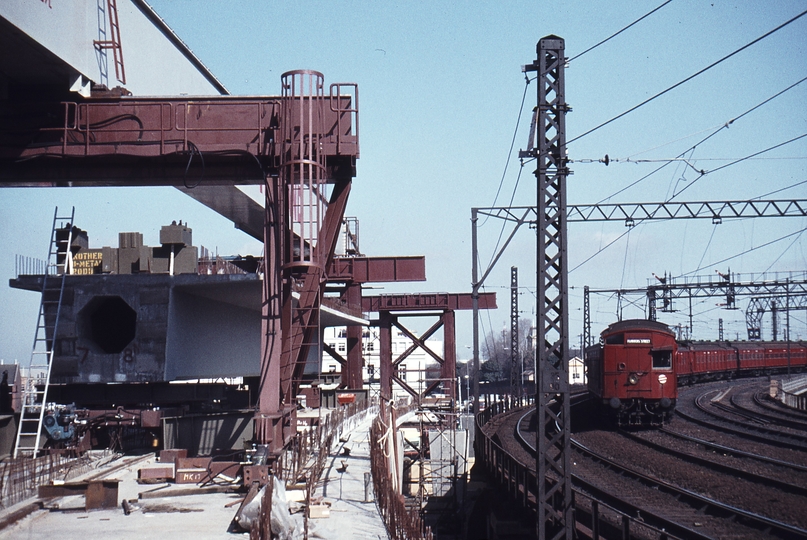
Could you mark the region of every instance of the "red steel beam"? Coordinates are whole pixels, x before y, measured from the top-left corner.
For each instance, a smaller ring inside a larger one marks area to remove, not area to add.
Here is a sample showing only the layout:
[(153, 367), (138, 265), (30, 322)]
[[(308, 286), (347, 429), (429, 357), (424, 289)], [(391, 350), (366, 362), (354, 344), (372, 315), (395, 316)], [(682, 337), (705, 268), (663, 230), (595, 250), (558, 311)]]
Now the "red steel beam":
[[(382, 295), (362, 298), (362, 311), (367, 312), (382, 312), (442, 310), (468, 310), (473, 309), (471, 293), (414, 293), (412, 294), (396, 294)], [(479, 309), (497, 309), (496, 293), (480, 293), (479, 298)]]
[[(275, 175), (279, 166), (281, 146), (278, 136), (283, 97), (263, 97), (247, 98), (224, 96), (192, 98), (119, 96), (89, 99), (83, 102), (73, 102), (0, 105), (0, 185), (13, 186), (71, 185), (104, 186), (262, 184), (267, 176)], [(358, 137), (350, 120), (353, 113), (347, 96), (326, 95), (315, 99), (324, 100), (321, 124), (314, 127), (323, 135), (321, 149), (328, 158), (329, 177), (355, 176), (355, 160), (358, 155)]]
[(329, 282), (349, 281), (355, 283), (371, 283), (421, 281), (426, 281), (425, 256), (406, 256), (392, 257), (343, 257), (335, 258), (328, 269), (328, 278)]

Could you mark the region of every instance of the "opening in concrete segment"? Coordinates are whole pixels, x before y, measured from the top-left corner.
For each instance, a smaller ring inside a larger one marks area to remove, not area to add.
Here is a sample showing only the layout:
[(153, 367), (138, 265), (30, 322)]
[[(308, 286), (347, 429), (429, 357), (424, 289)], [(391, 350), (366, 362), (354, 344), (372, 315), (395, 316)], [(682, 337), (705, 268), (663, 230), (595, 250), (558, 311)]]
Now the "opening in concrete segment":
[(135, 337), (137, 314), (128, 304), (125, 300), (118, 296), (100, 296), (92, 299), (82, 310), (81, 316), (84, 320), (84, 328), (88, 330), (88, 336), (103, 352), (112, 354), (122, 352)]

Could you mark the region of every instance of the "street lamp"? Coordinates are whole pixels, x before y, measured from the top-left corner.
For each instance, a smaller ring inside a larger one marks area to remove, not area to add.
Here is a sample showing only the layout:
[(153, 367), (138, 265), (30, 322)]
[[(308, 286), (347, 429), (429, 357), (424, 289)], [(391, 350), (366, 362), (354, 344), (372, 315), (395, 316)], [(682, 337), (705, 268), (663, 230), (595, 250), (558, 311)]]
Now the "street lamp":
[(468, 411), (468, 407), (470, 406), (470, 398), (469, 379), (469, 375), (466, 373), (464, 377), (466, 384), (466, 399), (464, 407), (464, 411), (467, 415)]

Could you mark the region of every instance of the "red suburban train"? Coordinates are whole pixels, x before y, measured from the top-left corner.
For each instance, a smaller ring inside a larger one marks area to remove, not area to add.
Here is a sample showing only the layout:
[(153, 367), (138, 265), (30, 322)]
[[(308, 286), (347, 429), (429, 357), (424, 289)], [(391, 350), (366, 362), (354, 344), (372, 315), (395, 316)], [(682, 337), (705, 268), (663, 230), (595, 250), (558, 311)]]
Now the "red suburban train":
[(663, 323), (644, 320), (627, 320), (611, 324), (601, 334), (600, 344), (590, 347), (586, 351), (586, 363), (588, 374), (588, 389), (602, 409), (620, 425), (660, 425), (670, 420), (677, 397), (677, 387), (699, 381), (770, 374), (789, 370), (794, 373), (803, 371), (807, 365), (807, 342), (728, 342), (676, 341), (673, 332)]
[(670, 419), (677, 397), (677, 385), (674, 361), (678, 346), (673, 333), (666, 324), (644, 320), (625, 320), (610, 325), (601, 334), (601, 343), (586, 349), (588, 389), (594, 397), (620, 425), (659, 425)]

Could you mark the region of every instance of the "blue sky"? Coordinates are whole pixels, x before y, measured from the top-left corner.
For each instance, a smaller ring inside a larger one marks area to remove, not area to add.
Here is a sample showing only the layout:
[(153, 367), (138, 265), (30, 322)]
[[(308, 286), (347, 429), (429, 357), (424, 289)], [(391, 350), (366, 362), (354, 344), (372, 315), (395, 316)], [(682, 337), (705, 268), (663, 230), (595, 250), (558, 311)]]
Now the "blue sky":
[[(151, 0), (151, 5), (234, 95), (278, 95), (281, 73), (294, 69), (315, 69), (325, 74), (325, 82), (356, 82), (359, 86), (361, 153), (347, 214), (360, 218), (361, 250), (368, 255), (425, 255), (428, 281), (370, 292), (469, 292), (471, 284), (471, 207), (535, 205), (536, 189), (531, 164), (520, 167), (517, 151), (526, 147), (531, 110), (536, 101), (536, 84), (530, 84), (519, 123), (525, 79), (520, 67), (534, 60), (537, 40), (552, 33), (564, 38), (570, 59), (663, 3), (570, 1), (432, 2), (220, 2), (189, 0)], [(737, 200), (757, 197), (807, 199), (807, 137), (699, 178), (696, 169), (708, 171), (807, 133), (807, 81), (737, 121), (685, 155), (691, 165), (678, 160), (614, 196), (673, 157), (678, 157), (707, 135), (807, 75), (807, 15), (719, 65), (626, 116), (568, 145), (574, 173), (567, 182), (569, 204), (663, 201), (687, 187), (674, 201)], [(676, 0), (601, 46), (571, 61), (566, 72), (567, 140), (571, 140), (729, 54), (807, 9), (803, 1), (739, 2)], [(578, 266), (626, 231), (621, 222), (572, 224), (569, 231), (570, 300), (572, 343), (582, 331), (582, 288), (642, 287), (656, 274), (713, 275), (716, 270), (758, 275), (763, 272), (807, 270), (807, 221), (803, 217), (711, 222), (707, 220), (642, 223), (583, 265)], [(2, 281), (14, 276), (13, 254), (45, 258), (53, 208), (76, 206), (78, 225), (89, 230), (91, 246), (116, 245), (118, 231), (142, 231), (148, 244), (157, 244), (159, 226), (181, 218), (193, 227), (194, 243), (227, 254), (259, 253), (261, 247), (210, 211), (172, 189), (17, 189), (0, 191), (0, 216), (6, 260), (0, 267)], [(533, 233), (524, 228), (489, 277), (485, 289), (498, 293), (500, 309), (482, 317), (483, 332), (509, 327), (509, 267), (519, 267), (520, 308), (528, 318), (535, 307), (535, 243)], [(27, 360), (36, 322), (37, 294), (0, 288), (0, 358)], [(713, 299), (693, 301), (694, 337), (717, 339), (717, 318), (723, 318), (727, 337), (745, 336), (744, 300), (739, 311), (721, 310)], [(596, 295), (591, 306), (594, 335), (616, 319), (616, 302)], [(480, 229), (480, 257), (485, 264), (491, 258), (502, 224), (489, 219)], [(461, 313), (457, 321), (457, 342), (461, 359), (471, 343), (470, 314)], [(791, 314), (793, 337), (807, 337), (804, 311)], [(681, 304), (682, 312), (661, 318), (672, 324), (687, 322), (688, 306)], [(642, 316), (644, 304), (625, 308), (623, 316)], [(595, 161), (605, 155), (621, 160), (606, 167)]]

